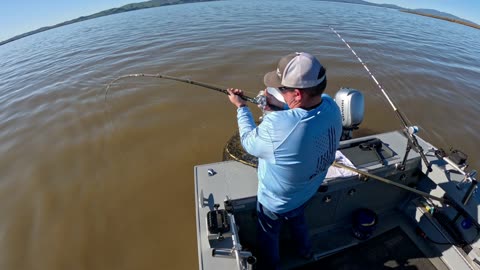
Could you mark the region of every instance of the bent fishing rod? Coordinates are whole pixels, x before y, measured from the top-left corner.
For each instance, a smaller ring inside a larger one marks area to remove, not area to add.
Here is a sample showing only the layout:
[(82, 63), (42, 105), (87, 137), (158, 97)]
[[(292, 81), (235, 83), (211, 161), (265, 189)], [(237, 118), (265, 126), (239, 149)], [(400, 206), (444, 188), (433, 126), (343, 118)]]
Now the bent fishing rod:
[(401, 122), (404, 128), (404, 133), (406, 134), (408, 141), (407, 150), (404, 158), (399, 169), (403, 170), (404, 168), (407, 157), (412, 147), (414, 148), (414, 150), (420, 154), (421, 158), (425, 164), (428, 172), (432, 171), (431, 165), (428, 161), (426, 157), (423, 149), (416, 138), (415, 133), (418, 132), (418, 128), (413, 126), (408, 122), (389, 96), (382, 86), (367, 66), (357, 54), (354, 50), (340, 34), (331, 26), (328, 26), (338, 37), (348, 47), (370, 76), (381, 91), (389, 103), (398, 118)]
[[(112, 84), (122, 79), (133, 77), (147, 77), (165, 79), (177, 81), (198, 86), (209, 89), (229, 95), (228, 91), (226, 89), (211, 85), (206, 83), (170, 76), (162, 74), (149, 74), (140, 73), (136, 74), (129, 74), (121, 76), (111, 81), (107, 86), (105, 90), (105, 94), (104, 99), (106, 103), (107, 99), (107, 95)], [(246, 101), (255, 104), (262, 105), (263, 99), (260, 95), (254, 98), (244, 95), (239, 96)]]

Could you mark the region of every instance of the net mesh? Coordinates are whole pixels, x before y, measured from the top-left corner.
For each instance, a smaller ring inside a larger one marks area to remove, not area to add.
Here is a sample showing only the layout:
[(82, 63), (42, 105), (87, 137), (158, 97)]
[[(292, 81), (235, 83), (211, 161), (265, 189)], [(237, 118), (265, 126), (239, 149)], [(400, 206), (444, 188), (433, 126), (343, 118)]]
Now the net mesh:
[(237, 131), (228, 141), (224, 149), (223, 154), (223, 161), (234, 160), (255, 168), (257, 168), (258, 164), (258, 158), (247, 153), (243, 148), (240, 141), (239, 132)]

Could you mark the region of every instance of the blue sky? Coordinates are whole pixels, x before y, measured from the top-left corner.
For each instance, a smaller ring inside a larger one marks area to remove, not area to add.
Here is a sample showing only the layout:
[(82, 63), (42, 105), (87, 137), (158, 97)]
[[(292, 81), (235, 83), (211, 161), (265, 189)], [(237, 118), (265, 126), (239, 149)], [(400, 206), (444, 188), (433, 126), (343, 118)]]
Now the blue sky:
[[(121, 6), (125, 4), (136, 2), (140, 2), (143, 0), (1, 0), (0, 5), (0, 41), (41, 27), (48, 26), (79, 17), (92, 14), (107, 9)], [(390, 3), (409, 8), (432, 8), (455, 15), (480, 24), (480, 0), (368, 0), (369, 2), (380, 3)]]
[(134, 2), (141, 2), (144, 0), (0, 0), (0, 41), (7, 39), (16, 35), (37, 29), (41, 27), (53, 25), (82, 16), (89, 15), (107, 9), (120, 6)]

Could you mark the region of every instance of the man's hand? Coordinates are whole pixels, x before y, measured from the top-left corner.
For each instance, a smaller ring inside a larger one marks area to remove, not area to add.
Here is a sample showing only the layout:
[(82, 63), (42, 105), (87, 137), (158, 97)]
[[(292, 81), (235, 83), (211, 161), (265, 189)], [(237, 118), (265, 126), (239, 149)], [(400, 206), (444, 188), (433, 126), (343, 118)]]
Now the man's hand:
[(241, 107), (246, 106), (246, 101), (240, 97), (243, 95), (243, 91), (239, 89), (228, 88), (227, 91), (229, 94), (228, 96), (231, 103), (235, 105), (237, 108)]

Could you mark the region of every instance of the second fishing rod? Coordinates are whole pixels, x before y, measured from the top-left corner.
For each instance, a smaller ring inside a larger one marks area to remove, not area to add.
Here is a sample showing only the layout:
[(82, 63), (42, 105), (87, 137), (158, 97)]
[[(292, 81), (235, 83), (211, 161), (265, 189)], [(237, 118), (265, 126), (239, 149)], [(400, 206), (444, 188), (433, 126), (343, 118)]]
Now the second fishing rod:
[(424, 151), (422, 147), (418, 142), (418, 141), (414, 133), (418, 132), (418, 128), (410, 124), (403, 115), (397, 107), (384, 89), (367, 66), (343, 37), (331, 26), (329, 26), (332, 31), (336, 34), (351, 51), (364, 68), (368, 73), (387, 100), (398, 118), (401, 122), (408, 140), (408, 144), (406, 153), (402, 162), (400, 166), (399, 165), (400, 170), (404, 170), (405, 163), (409, 152), (411, 148), (420, 154), (422, 161), (424, 162), (428, 172), (432, 171), (431, 165), (428, 161), (425, 155)]

